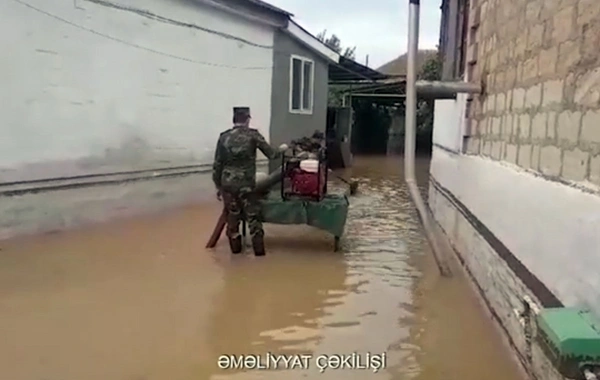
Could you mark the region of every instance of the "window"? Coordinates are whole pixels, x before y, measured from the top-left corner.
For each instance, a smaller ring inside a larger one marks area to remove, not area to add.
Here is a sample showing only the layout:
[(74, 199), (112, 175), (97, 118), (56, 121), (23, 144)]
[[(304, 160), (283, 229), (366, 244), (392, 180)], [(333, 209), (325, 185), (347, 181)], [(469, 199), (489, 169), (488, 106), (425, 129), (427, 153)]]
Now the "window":
[(297, 56), (291, 56), (290, 75), (290, 112), (295, 113), (312, 114), (313, 107), (314, 63), (312, 60)]
[(458, 37), (458, 44), (457, 48), (458, 52), (457, 60), (454, 73), (455, 77), (464, 79), (465, 72), (467, 67), (467, 45), (468, 41), (469, 19), (469, 0), (461, 0), (459, 2), (457, 30), (456, 33)]
[(467, 43), (469, 43), (469, 12), (471, 0), (444, 0), (442, 4), (442, 17), (440, 29), (440, 51), (443, 62), (443, 80), (457, 80), (464, 79), (465, 71), (467, 68)]

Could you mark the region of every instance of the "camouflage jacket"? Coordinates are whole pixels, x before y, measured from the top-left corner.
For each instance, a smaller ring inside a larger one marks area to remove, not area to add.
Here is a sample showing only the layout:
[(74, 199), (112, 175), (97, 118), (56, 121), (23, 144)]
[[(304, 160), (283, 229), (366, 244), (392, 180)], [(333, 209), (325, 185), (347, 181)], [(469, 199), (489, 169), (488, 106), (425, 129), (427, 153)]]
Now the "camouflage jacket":
[(258, 148), (267, 158), (272, 160), (278, 158), (281, 153), (270, 146), (260, 132), (252, 128), (236, 126), (222, 133), (219, 138), (217, 143), (213, 168), (213, 181), (218, 189), (222, 189), (226, 191), (250, 190), (255, 187), (256, 177), (256, 152)]

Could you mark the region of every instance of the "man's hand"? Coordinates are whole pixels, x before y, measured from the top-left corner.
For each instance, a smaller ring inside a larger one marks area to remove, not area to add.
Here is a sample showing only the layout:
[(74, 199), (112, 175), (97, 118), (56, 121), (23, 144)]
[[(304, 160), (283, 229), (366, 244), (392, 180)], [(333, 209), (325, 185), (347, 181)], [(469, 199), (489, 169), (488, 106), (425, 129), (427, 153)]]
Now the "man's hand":
[(219, 188), (217, 191), (217, 199), (220, 201), (222, 201), (222, 196), (221, 191)]

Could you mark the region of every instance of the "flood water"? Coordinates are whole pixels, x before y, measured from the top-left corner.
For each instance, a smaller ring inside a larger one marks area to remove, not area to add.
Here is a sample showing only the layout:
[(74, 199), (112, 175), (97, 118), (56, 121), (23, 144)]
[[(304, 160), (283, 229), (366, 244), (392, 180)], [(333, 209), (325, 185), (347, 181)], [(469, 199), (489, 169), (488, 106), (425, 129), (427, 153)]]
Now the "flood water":
[[(360, 180), (359, 194), (353, 198), (342, 252), (333, 253), (333, 237), (305, 226), (266, 226), (268, 256), (259, 259), (249, 255), (231, 256), (224, 238), (214, 251), (203, 249), (221, 209), (216, 201), (150, 217), (137, 218), (69, 232), (4, 242), (0, 254), (0, 379), (15, 380), (173, 380), (320, 379), (346, 379), (509, 380), (522, 378), (465, 280), (459, 275), (451, 279), (439, 278), (401, 177), (401, 159), (378, 157), (357, 158), (353, 169), (342, 174)], [(220, 355), (259, 355), (265, 367), (268, 353), (287, 359), (299, 358), (278, 369), (219, 369)], [(327, 357), (356, 353), (361, 359), (360, 365), (364, 367), (367, 353), (372, 358), (370, 369), (322, 369)], [(421, 159), (418, 170), (422, 182), (426, 185), (429, 162)], [(385, 353), (385, 367), (374, 373), (381, 357)]]

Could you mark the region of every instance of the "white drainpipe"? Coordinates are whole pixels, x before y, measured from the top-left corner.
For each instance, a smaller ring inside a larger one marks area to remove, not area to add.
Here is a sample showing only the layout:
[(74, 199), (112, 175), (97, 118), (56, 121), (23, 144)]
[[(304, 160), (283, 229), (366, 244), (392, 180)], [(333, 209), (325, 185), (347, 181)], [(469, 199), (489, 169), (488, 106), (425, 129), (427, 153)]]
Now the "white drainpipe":
[(422, 94), (426, 94), (434, 98), (440, 98), (459, 93), (482, 93), (482, 87), (477, 84), (462, 82), (417, 81), (417, 62), (419, 31), (419, 22), (420, 0), (409, 0), (408, 40), (407, 59), (406, 92), (406, 110), (404, 160), (405, 168), (405, 180), (412, 200), (416, 207), (435, 259), (442, 276), (448, 277), (452, 276), (451, 270), (444, 259), (444, 255), (437, 239), (433, 222), (433, 218), (418, 189), (415, 174), (416, 124), (417, 90)]
[(416, 129), (416, 108), (417, 104), (416, 81), (417, 72), (416, 59), (418, 51), (419, 17), (420, 0), (409, 0), (409, 8), (407, 65), (406, 88), (405, 133), (404, 160), (405, 167), (404, 171), (405, 179), (412, 201), (417, 209), (436, 262), (442, 276), (447, 277), (451, 277), (452, 273), (447, 263), (443, 258), (443, 253), (436, 237), (431, 215), (421, 196), (416, 182), (415, 171)]

